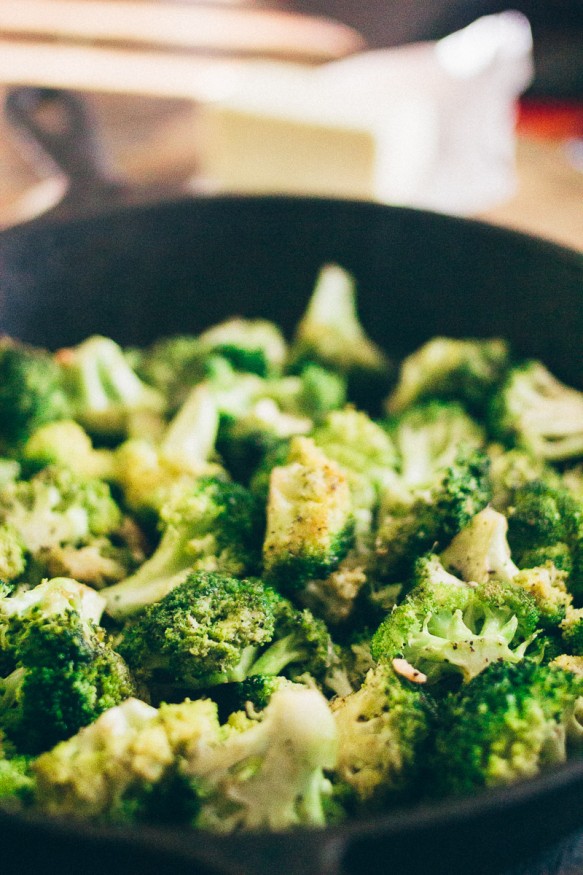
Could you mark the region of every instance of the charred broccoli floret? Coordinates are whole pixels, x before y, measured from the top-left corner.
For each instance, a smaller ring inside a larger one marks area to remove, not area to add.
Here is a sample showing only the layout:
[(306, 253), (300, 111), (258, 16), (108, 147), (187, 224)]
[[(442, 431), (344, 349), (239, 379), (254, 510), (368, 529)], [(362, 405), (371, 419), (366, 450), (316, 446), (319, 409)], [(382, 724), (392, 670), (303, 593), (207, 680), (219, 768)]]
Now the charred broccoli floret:
[(438, 557), (433, 555), (419, 560), (415, 572), (415, 586), (400, 604), (395, 607), (373, 636), (371, 647), (374, 658), (382, 662), (402, 658), (434, 683), (446, 675), (459, 675), (466, 683), (485, 670), (489, 664), (499, 661), (518, 662), (523, 658), (538, 626), (539, 616), (535, 600), (522, 588), (506, 581), (494, 580), (472, 587), (445, 570)]
[(489, 416), (491, 429), (497, 438), (509, 444), (524, 448), (540, 458), (553, 461), (568, 460), (583, 457), (583, 393), (567, 386), (554, 377), (542, 363), (537, 361), (527, 361), (510, 370), (501, 388), (493, 398)]
[(204, 477), (197, 480), (161, 509), (161, 519), (164, 526), (160, 542), (155, 551), (133, 575), (103, 591), (109, 615), (119, 619), (143, 610), (146, 606), (163, 598), (193, 571), (216, 571), (235, 576), (243, 576), (255, 573), (259, 563), (264, 528), (262, 509), (253, 495), (241, 485), (224, 481), (211, 477)]
[(421, 753), (427, 739), (429, 728), (428, 710), (425, 706), (420, 686), (406, 681), (399, 677), (390, 665), (380, 664), (369, 670), (360, 689), (342, 698), (336, 699), (331, 703), (338, 733), (338, 755), (337, 776), (353, 790), (358, 803), (376, 807), (405, 793), (410, 793), (421, 767)]
[(571, 731), (578, 735), (574, 717), (575, 705), (583, 690), (582, 681), (573, 674), (557, 667), (539, 665), (524, 659), (520, 664), (501, 663), (491, 666), (478, 677), (455, 693), (450, 693), (440, 705), (434, 739), (434, 752), (431, 758), (431, 770), (436, 793), (455, 795), (469, 794), (480, 788), (507, 785), (519, 780), (532, 777), (566, 759), (568, 742)]
[(506, 343), (500, 339), (460, 339), (437, 337), (429, 341), (406, 358), (402, 363), (397, 384), (387, 401), (388, 413), (396, 414), (421, 401), (430, 398), (452, 399), (465, 405), (474, 413), (482, 413), (490, 397), (502, 378), (509, 364), (509, 351)]
[(295, 438), (292, 443), (290, 464), (272, 469), (267, 510), (267, 529), (263, 548), (264, 568), (267, 575), (283, 592), (292, 593), (302, 589), (307, 581), (322, 578), (335, 569), (349, 550), (353, 540), (354, 526), (351, 497), (347, 479), (338, 465), (329, 459), (308, 438)]

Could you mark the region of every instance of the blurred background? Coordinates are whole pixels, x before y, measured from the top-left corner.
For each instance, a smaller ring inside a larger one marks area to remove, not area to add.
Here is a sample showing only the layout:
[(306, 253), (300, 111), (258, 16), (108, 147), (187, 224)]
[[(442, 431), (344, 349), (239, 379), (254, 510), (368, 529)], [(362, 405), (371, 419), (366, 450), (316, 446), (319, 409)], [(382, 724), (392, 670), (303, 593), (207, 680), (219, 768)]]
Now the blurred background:
[[(83, 96), (113, 173), (146, 191), (155, 183), (153, 195), (209, 191), (277, 191), (365, 198), (478, 217), (526, 230), (583, 250), (583, 0), (305, 0), (22, 0), (0, 0), (0, 87), (2, 100), (11, 87), (25, 85), (68, 88)], [(37, 215), (58, 201), (67, 186), (62, 174), (16, 134), (4, 115), (0, 121), (0, 226), (5, 226)]]

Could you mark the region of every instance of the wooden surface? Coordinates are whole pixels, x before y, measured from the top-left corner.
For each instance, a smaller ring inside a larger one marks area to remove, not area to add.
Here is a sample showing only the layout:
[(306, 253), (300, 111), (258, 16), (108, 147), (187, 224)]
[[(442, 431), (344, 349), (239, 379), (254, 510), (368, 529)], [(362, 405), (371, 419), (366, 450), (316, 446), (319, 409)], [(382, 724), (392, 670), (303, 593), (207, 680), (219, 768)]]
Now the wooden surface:
[[(159, 179), (174, 190), (179, 185), (188, 186), (196, 176), (197, 148), (197, 116), (195, 107), (187, 101), (153, 99), (112, 95), (94, 96), (89, 98), (108, 150), (116, 167), (137, 184), (147, 184)], [(480, 218), (542, 236), (583, 251), (583, 173), (569, 162), (563, 140), (519, 138), (517, 152), (517, 190), (513, 197), (482, 214)], [(34, 166), (31, 155), (13, 136), (2, 118), (0, 122), (0, 224), (5, 226), (40, 211), (56, 199), (64, 185), (51, 168)]]

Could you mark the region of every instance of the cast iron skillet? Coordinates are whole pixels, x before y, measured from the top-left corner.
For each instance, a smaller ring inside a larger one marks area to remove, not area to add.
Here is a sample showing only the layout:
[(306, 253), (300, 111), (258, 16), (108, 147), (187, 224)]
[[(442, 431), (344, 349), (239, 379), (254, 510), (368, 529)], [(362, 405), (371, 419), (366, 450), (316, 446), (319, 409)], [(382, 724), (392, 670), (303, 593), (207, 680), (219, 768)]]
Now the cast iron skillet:
[[(77, 342), (93, 332), (105, 333), (125, 344), (146, 343), (163, 334), (199, 330), (229, 315), (266, 316), (290, 330), (302, 312), (320, 265), (333, 260), (341, 264), (358, 278), (360, 313), (369, 333), (393, 354), (402, 355), (436, 334), (508, 337), (518, 354), (542, 358), (558, 376), (583, 389), (583, 256), (537, 239), (474, 222), (417, 211), (356, 202), (280, 197), (215, 197), (106, 209), (100, 197), (93, 197), (89, 213), (75, 219), (45, 218), (0, 234), (0, 324), (2, 331), (52, 347)], [(497, 873), (545, 851), (583, 825), (583, 761), (576, 761), (533, 781), (466, 799), (385, 814), (327, 829), (283, 834), (221, 837), (175, 829), (98, 828), (88, 824), (54, 821), (40, 816), (0, 815), (0, 872), (23, 872), (146, 875), (156, 872), (258, 875), (280, 872), (290, 875), (483, 875)]]

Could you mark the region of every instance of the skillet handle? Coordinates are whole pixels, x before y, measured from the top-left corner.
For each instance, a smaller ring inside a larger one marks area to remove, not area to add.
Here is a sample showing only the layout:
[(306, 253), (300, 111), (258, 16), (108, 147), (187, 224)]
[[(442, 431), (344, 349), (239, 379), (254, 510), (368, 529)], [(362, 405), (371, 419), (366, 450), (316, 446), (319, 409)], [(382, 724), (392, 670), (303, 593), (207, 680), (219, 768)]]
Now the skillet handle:
[(69, 182), (67, 191), (61, 202), (51, 211), (51, 215), (67, 216), (101, 209), (121, 201), (126, 188), (109, 167), (102, 151), (91, 114), (85, 102), (78, 95), (60, 89), (29, 87), (17, 87), (9, 90), (5, 104), (6, 116), (13, 127), (21, 136), (64, 174)]

